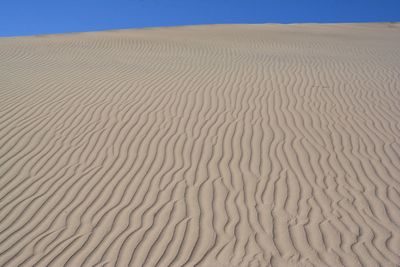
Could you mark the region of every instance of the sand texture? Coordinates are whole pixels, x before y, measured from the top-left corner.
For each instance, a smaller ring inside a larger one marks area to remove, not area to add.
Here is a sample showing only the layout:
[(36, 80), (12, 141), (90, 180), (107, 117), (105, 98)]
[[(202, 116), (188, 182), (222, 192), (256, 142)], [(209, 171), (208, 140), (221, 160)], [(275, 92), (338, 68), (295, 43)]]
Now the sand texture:
[(382, 24), (278, 25), (223, 25), (111, 31), (9, 38), (0, 38), (0, 266), (372, 266), (400, 266), (400, 25), (395, 23)]

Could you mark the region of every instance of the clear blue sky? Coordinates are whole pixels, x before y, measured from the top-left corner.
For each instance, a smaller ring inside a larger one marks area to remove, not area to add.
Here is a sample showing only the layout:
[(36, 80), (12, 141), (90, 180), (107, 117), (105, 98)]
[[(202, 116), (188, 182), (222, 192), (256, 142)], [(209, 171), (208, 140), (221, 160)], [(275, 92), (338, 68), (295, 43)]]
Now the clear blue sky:
[(226, 23), (289, 23), (312, 22), (361, 22), (400, 21), (400, 0), (261, 0), (129, 0), (0, 0), (0, 36), (9, 36), (88, 31), (115, 29), (181, 25)]

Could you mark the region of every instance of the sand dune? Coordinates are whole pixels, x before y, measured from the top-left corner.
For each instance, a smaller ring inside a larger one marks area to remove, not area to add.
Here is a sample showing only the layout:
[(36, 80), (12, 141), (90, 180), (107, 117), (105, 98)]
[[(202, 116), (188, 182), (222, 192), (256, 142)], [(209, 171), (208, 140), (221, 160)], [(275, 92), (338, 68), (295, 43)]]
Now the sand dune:
[(400, 266), (400, 24), (229, 25), (198, 26), (9, 38), (0, 38), (0, 266), (387, 266)]

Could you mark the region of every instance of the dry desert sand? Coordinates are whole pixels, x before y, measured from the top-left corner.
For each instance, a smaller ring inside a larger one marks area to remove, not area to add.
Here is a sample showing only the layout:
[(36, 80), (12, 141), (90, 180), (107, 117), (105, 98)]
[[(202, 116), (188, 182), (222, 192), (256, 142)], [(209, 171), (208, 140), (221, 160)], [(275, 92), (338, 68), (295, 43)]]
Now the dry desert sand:
[(335, 266), (400, 266), (400, 25), (395, 23), (378, 24), (236, 25), (196, 26), (5, 38), (0, 39), (0, 266)]

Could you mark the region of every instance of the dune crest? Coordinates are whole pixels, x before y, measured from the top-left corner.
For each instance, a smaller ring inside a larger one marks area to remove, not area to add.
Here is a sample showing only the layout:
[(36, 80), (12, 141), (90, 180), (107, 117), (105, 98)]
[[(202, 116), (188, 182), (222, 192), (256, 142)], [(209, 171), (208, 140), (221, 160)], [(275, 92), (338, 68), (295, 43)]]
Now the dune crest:
[(397, 23), (388, 24), (232, 25), (198, 26), (9, 38), (0, 39), (0, 266), (388, 266), (400, 266), (400, 29)]

